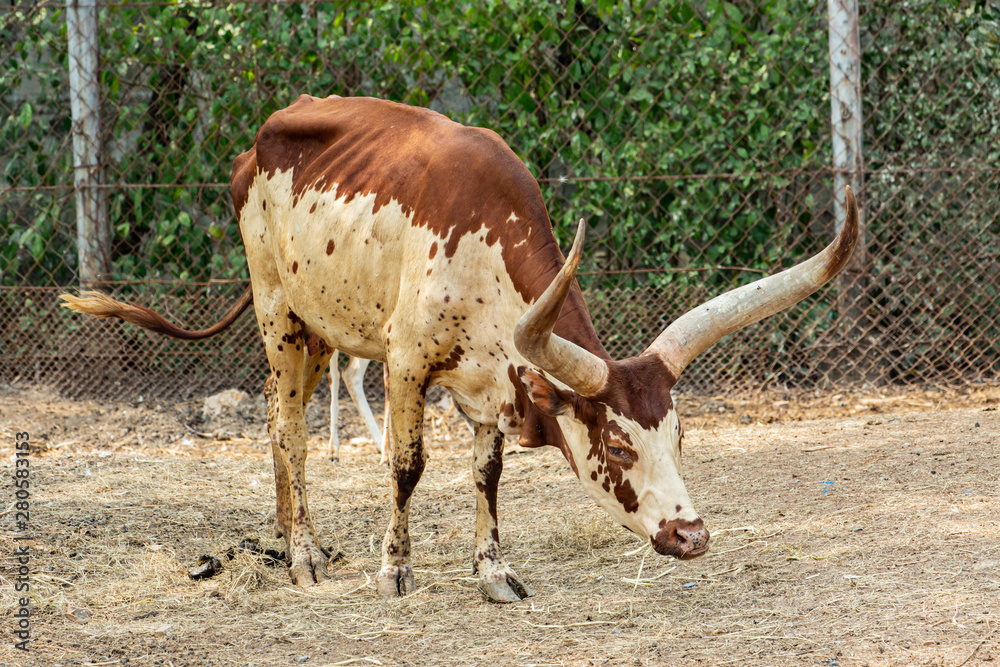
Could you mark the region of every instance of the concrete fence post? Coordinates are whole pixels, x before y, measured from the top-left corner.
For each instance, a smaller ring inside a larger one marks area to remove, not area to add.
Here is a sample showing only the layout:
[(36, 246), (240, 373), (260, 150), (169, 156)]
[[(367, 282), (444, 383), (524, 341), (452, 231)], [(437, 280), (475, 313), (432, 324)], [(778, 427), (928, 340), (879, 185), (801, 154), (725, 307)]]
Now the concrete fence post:
[(95, 0), (66, 0), (66, 11), (68, 46), (68, 68), (70, 87), (70, 103), (72, 118), (72, 139), (77, 227), (78, 267), (78, 279), (82, 287), (95, 287), (110, 277), (110, 235), (106, 193), (102, 187), (99, 63), (97, 9)]
[[(834, 174), (835, 233), (839, 233), (844, 222), (846, 209), (845, 185), (851, 185), (861, 205), (865, 205), (863, 169), (861, 87), (861, 51), (859, 35), (858, 0), (828, 0), (831, 107), (831, 124)], [(866, 245), (866, 227), (864, 209), (862, 209), (858, 244), (850, 261), (838, 278), (838, 310), (843, 326), (843, 332), (848, 342), (860, 343), (865, 332), (863, 299), (866, 291), (868, 256)]]

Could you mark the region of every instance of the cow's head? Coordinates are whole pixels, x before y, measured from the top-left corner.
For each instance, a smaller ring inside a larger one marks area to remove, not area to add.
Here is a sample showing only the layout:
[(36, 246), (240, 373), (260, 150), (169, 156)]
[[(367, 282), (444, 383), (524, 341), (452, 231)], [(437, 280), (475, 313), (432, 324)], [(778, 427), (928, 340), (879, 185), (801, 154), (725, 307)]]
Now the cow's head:
[[(858, 236), (858, 211), (849, 187), (847, 219), (839, 236), (821, 253), (790, 269), (718, 296), (675, 320), (640, 356), (620, 361), (607, 361), (552, 333), (560, 309), (573, 281), (582, 250), (584, 225), (581, 220), (574, 245), (560, 273), (517, 324), (514, 341), (521, 354), (542, 372), (530, 367), (518, 368), (518, 377), (541, 420), (556, 421), (559, 429), (548, 438), (562, 438), (561, 446), (590, 495), (621, 524), (650, 541), (658, 553), (686, 559), (707, 552), (709, 534), (692, 505), (680, 475), (682, 428), (669, 393), (683, 370), (700, 353), (726, 335), (788, 307), (812, 293), (838, 273), (848, 261)], [(531, 424), (526, 414), (525, 433), (545, 430), (543, 423)]]

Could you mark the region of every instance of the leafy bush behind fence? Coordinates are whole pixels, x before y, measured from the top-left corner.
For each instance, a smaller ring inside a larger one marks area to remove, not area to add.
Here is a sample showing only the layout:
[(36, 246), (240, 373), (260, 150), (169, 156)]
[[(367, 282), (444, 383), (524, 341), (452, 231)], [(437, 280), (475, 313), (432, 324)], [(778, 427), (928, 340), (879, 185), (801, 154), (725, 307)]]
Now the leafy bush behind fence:
[[(248, 273), (227, 190), (232, 157), (249, 147), (262, 120), (301, 94), (373, 95), (436, 109), (456, 120), (497, 130), (538, 178), (557, 236), (566, 242), (579, 217), (588, 221), (588, 243), (580, 275), (598, 326), (615, 355), (635, 354), (674, 317), (711, 295), (788, 265), (821, 248), (833, 235), (826, 4), (798, 1), (640, 3), (622, 2), (450, 2), (342, 3), (270, 2), (113, 3), (99, 7), (103, 173), (113, 234), (110, 281), (119, 294), (166, 308), (191, 327), (213, 321), (225, 307), (217, 295), (235, 296)], [(690, 390), (857, 381), (976, 381), (995, 378), (998, 353), (1000, 221), (1000, 11), (986, 3), (879, 0), (862, 7), (861, 25), (865, 167), (863, 192), (870, 264), (862, 278), (862, 321), (846, 323), (837, 308), (838, 286), (719, 345), (686, 373)], [(54, 288), (75, 285), (76, 258), (65, 17), (60, 5), (41, 4), (0, 13), (0, 283), (5, 294), (3, 376), (56, 381), (85, 360), (117, 358), (140, 384), (164, 377), (164, 391), (200, 391), (234, 374), (251, 385), (266, 368), (249, 317), (227, 345), (185, 346), (156, 340), (115, 325), (79, 322), (55, 309)], [(77, 372), (81, 392), (124, 386)], [(100, 329), (102, 338), (69, 355), (64, 350)]]

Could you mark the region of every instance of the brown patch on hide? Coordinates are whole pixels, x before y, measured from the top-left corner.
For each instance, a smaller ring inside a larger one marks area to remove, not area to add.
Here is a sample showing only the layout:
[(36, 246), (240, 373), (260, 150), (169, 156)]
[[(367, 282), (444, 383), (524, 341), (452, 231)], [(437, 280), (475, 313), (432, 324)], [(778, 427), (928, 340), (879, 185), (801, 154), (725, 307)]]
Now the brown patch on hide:
[(560, 450), (571, 466), (574, 473), (579, 477), (579, 472), (557, 420), (553, 417), (545, 414), (531, 402), (513, 366), (509, 365), (508, 371), (510, 380), (514, 387), (516, 395), (515, 409), (524, 420), (518, 442), (522, 447), (531, 448), (545, 446), (554, 446)]
[(588, 460), (594, 458), (599, 462), (598, 470), (605, 476), (604, 491), (613, 491), (617, 500), (629, 514), (638, 511), (638, 497), (629, 480), (624, 478), (624, 471), (630, 469), (638, 459), (634, 451), (630, 452), (635, 460), (628, 460), (617, 457), (609, 456), (608, 447), (631, 447), (631, 440), (619, 425), (608, 418), (609, 407), (599, 402), (580, 397), (575, 403), (575, 418), (587, 427), (591, 448), (587, 456)]
[(240, 214), (247, 201), (250, 187), (257, 171), (256, 154), (256, 148), (251, 148), (250, 150), (241, 154), (234, 159), (231, 177), (231, 193), (237, 220)]
[(675, 377), (658, 356), (649, 354), (618, 361), (608, 361), (609, 374), (605, 385), (592, 399), (607, 405), (617, 414), (635, 421), (641, 428), (654, 431), (674, 406), (670, 392), (676, 381)]
[(335, 349), (326, 343), (325, 340), (320, 337), (315, 333), (309, 333), (305, 340), (305, 343), (307, 351), (310, 356), (315, 356), (322, 353), (329, 354), (333, 354)]

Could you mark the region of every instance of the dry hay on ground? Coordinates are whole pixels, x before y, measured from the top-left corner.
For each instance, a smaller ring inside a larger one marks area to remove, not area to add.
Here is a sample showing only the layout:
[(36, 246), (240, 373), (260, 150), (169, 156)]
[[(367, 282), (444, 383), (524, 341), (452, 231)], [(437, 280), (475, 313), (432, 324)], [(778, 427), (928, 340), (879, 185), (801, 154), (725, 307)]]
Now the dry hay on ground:
[[(241, 553), (214, 579), (196, 582), (185, 575), (203, 553), (221, 554), (245, 537), (259, 537), (264, 546), (284, 547), (270, 537), (273, 514), (272, 472), (261, 419), (235, 419), (209, 434), (187, 425), (196, 406), (151, 407), (68, 402), (44, 392), (6, 390), (0, 398), (0, 435), (11, 444), (14, 431), (28, 430), (39, 447), (32, 455), (34, 557), (32, 561), (33, 650), (27, 657), (11, 649), (12, 561), (4, 559), (0, 594), (5, 616), (0, 665), (201, 665), (470, 664), (517, 665), (989, 665), (1000, 656), (1000, 436), (999, 389), (983, 388), (971, 393), (925, 392), (893, 396), (803, 397), (786, 407), (781, 397), (679, 401), (685, 425), (685, 477), (694, 502), (714, 534), (711, 554), (689, 563), (663, 558), (610, 520), (586, 497), (557, 451), (509, 448), (501, 488), (501, 535), (508, 558), (537, 594), (526, 602), (503, 606), (482, 602), (469, 571), (475, 511), (468, 430), (451, 415), (435, 415), (427, 432), (431, 459), (414, 499), (411, 525), (419, 591), (400, 601), (381, 602), (372, 584), (389, 507), (388, 476), (370, 444), (345, 442), (338, 465), (326, 460), (322, 405), (311, 414), (310, 504), (322, 542), (342, 552), (332, 583), (322, 588), (296, 589), (283, 569), (270, 569)], [(12, 552), (10, 457), (4, 460), (5, 515), (0, 550)], [(344, 439), (364, 434), (356, 419)]]

